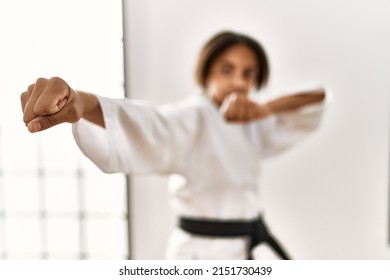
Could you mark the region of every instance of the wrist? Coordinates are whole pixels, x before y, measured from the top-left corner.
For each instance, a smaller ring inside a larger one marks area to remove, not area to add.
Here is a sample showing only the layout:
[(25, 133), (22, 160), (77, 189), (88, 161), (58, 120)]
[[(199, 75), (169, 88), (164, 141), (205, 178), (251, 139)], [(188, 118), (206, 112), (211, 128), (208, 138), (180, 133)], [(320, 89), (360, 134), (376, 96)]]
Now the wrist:
[(104, 128), (105, 128), (105, 123), (104, 121), (102, 109), (100, 105), (99, 100), (94, 94), (78, 91), (79, 98), (82, 112), (81, 114), (81, 118), (83, 118), (87, 120)]
[[(93, 111), (93, 107), (96, 106), (94, 100), (94, 96), (93, 96), (90, 94), (80, 91), (76, 91), (79, 97), (81, 110), (81, 117), (84, 118), (88, 117), (89, 114)], [(97, 100), (96, 101), (97, 103)]]
[(264, 113), (266, 116), (270, 116), (270, 115), (274, 114), (274, 109), (270, 103), (267, 103), (262, 105)]
[(274, 109), (271, 104), (266, 103), (264, 106), (265, 110), (267, 116), (269, 116), (273, 114), (274, 114)]
[(273, 114), (273, 108), (267, 103), (265, 104), (257, 104), (257, 118), (261, 119), (266, 118)]

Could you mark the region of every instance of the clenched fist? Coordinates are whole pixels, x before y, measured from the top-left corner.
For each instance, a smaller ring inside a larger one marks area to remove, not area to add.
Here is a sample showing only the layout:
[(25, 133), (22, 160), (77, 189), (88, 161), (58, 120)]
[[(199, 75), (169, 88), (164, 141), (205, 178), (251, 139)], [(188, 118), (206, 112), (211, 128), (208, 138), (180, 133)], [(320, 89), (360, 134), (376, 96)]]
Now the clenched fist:
[(255, 102), (251, 100), (246, 96), (238, 94), (233, 93), (224, 98), (220, 110), (226, 120), (230, 122), (246, 123), (251, 121), (263, 119), (269, 116), (272, 112), (269, 106), (265, 104), (260, 104)]
[(23, 120), (29, 131), (33, 133), (47, 129), (55, 125), (65, 122), (77, 122), (83, 115), (83, 103), (81, 100), (80, 95), (75, 91), (63, 80), (57, 77), (54, 77), (50, 79), (39, 78), (35, 83), (30, 85), (27, 90), (21, 94), (21, 99), (23, 114)]

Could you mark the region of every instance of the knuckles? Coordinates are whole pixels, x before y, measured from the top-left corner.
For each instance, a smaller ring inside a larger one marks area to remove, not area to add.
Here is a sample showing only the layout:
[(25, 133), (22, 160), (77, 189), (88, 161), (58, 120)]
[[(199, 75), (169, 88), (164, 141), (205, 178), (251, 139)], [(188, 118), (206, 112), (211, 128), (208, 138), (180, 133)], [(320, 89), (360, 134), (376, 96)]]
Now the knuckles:
[[(48, 79), (41, 77), (36, 79), (35, 83), (29, 85), (26, 91), (21, 94), (20, 97), (23, 113), (23, 121), (28, 124), (31, 120), (37, 116), (44, 116), (49, 125), (52, 122), (49, 116), (54, 113), (51, 108), (46, 108), (45, 105), (46, 102), (40, 103), (41, 102), (36, 102), (38, 99), (37, 95), (41, 94), (43, 91), (52, 92), (57, 92), (63, 89), (67, 89), (68, 87), (67, 83), (62, 79), (56, 76)], [(69, 115), (72, 119), (76, 119), (78, 115), (79, 111), (77, 108), (73, 108), (70, 105), (69, 110)], [(34, 104), (29, 104), (31, 97), (35, 100)], [(25, 109), (27, 105), (27, 110)]]
[(32, 84), (28, 86), (28, 92), (30, 92), (30, 94), (33, 90), (35, 86), (35, 84)]
[(52, 85), (56, 85), (67, 86), (66, 82), (62, 79), (58, 77), (55, 76), (53, 77), (48, 80), (48, 84)]
[(56, 85), (62, 85), (67, 86), (66, 82), (62, 79), (56, 76), (55, 76), (48, 79), (42, 77), (38, 78), (34, 84), (32, 84), (28, 87), (28, 91), (31, 92), (33, 91), (35, 87), (46, 88), (44, 87)]
[(23, 107), (26, 105), (24, 104), (27, 98), (27, 92), (23, 92), (20, 96), (20, 100), (22, 103)]
[(35, 83), (36, 86), (44, 86), (47, 82), (48, 80), (45, 78), (44, 78), (41, 77), (37, 79)]

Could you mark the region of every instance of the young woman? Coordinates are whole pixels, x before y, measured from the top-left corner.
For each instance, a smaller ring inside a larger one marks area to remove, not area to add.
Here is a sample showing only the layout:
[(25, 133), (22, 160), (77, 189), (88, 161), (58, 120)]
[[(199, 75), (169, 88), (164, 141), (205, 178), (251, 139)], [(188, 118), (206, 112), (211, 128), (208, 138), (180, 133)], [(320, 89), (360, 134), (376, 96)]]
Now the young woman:
[(167, 258), (174, 259), (243, 259), (252, 258), (251, 251), (256, 245), (267, 244), (279, 258), (288, 259), (287, 255), (272, 236), (263, 223), (256, 190), (261, 160), (279, 153), (296, 143), (318, 127), (326, 98), (326, 91), (321, 88), (290, 94), (264, 103), (256, 102), (251, 98), (250, 93), (263, 87), (269, 79), (269, 64), (264, 50), (259, 43), (246, 35), (230, 32), (222, 32), (213, 37), (201, 51), (196, 70), (196, 80), (203, 90), (203, 94), (195, 95), (173, 103), (157, 106), (129, 99), (109, 99), (73, 89), (61, 78), (39, 79), (22, 94), (21, 98), (25, 124), (30, 132), (38, 132), (63, 122), (73, 123), (73, 133), (80, 150), (106, 173), (123, 172), (130, 174), (145, 174), (150, 173), (175, 174), (169, 185), (172, 206), (178, 216), (178, 227), (174, 229), (168, 243)]

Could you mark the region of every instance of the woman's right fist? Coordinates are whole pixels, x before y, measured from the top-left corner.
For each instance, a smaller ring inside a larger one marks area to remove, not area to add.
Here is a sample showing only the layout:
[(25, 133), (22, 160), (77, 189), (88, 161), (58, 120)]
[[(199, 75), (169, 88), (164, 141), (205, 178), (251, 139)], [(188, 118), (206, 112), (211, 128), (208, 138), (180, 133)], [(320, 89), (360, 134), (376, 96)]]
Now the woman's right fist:
[(83, 116), (83, 105), (79, 94), (75, 91), (63, 80), (57, 77), (54, 77), (50, 79), (39, 78), (35, 83), (30, 85), (27, 90), (21, 94), (21, 101), (23, 113), (23, 120), (29, 131), (33, 133), (47, 129), (55, 125), (65, 122), (75, 123)]

